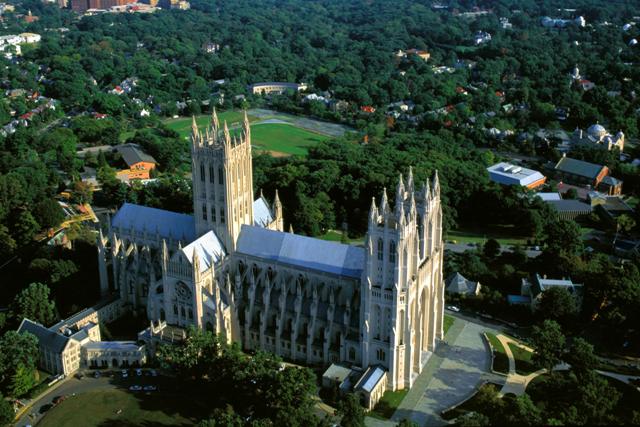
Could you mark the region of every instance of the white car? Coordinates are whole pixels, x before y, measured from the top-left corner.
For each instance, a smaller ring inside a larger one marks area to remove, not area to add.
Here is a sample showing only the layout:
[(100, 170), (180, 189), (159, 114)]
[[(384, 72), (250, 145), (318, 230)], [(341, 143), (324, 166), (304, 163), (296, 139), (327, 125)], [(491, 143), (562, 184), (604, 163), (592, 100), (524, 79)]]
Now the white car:
[(151, 376), (156, 377), (158, 375), (156, 370), (154, 369), (153, 369), (150, 371), (151, 375)]
[(122, 370), (121, 372), (122, 378), (126, 378), (128, 377), (128, 373), (127, 370)]
[(147, 385), (143, 387), (144, 391), (153, 391), (157, 390), (157, 387), (154, 385)]
[(133, 385), (129, 387), (129, 390), (132, 391), (140, 391), (142, 390), (142, 386), (138, 385)]
[(142, 374), (142, 370), (138, 368), (137, 370), (136, 368), (136, 374), (137, 376), (141, 376)]
[(451, 306), (447, 306), (447, 309), (454, 312), (460, 312), (460, 310), (457, 306), (449, 305)]

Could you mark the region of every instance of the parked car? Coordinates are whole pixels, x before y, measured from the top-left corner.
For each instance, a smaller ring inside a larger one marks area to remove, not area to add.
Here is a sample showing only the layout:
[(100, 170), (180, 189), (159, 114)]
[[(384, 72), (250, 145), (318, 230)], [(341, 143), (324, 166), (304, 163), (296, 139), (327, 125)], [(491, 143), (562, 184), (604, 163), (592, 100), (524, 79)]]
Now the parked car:
[(75, 376), (75, 378), (80, 380), (81, 379), (84, 377), (83, 374), (79, 373), (76, 373)]
[(142, 390), (142, 386), (138, 385), (133, 385), (129, 387), (129, 390), (132, 391), (140, 391)]
[(101, 373), (99, 371), (95, 371), (94, 374), (94, 378), (99, 378), (101, 377)]
[(150, 374), (152, 375), (150, 376), (156, 377), (158, 375), (156, 370), (155, 369), (151, 369)]
[(147, 385), (143, 387), (144, 391), (153, 391), (157, 390), (157, 387), (154, 385)]
[(62, 403), (67, 397), (68, 396), (63, 395), (62, 396), (58, 396), (53, 399), (52, 403), (55, 405)]
[(136, 368), (136, 374), (137, 376), (141, 376), (142, 374), (142, 369), (138, 368), (137, 370)]
[(121, 373), (122, 378), (126, 378), (128, 377), (128, 373), (127, 370), (122, 370)]
[(460, 308), (456, 307), (458, 306), (449, 305), (451, 306), (447, 306), (446, 308), (451, 311), (456, 312), (460, 312)]

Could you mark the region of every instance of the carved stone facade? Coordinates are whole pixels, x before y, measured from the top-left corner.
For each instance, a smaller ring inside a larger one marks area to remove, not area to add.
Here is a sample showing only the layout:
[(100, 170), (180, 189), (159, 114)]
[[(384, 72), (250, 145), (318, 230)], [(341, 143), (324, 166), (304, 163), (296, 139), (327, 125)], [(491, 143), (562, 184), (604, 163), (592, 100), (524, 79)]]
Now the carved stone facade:
[(226, 123), (221, 128), (214, 112), (210, 126), (202, 134), (193, 123), (192, 146), (194, 216), (125, 204), (115, 216), (108, 236), (99, 235), (98, 250), (103, 293), (116, 291), (131, 309), (145, 312), (150, 320), (180, 327), (192, 325), (222, 334), (246, 349), (263, 349), (300, 363), (319, 365), (341, 362), (364, 367), (381, 366), (387, 369), (386, 387), (394, 390), (411, 387), (442, 333), (444, 290), (442, 275), (442, 216), (438, 177), (417, 190), (410, 170), (406, 185), (401, 175), (396, 191), (394, 207), (390, 207), (385, 190), (378, 206), (372, 202), (364, 247), (351, 246), (283, 232), (282, 206), (276, 192), (273, 205), (269, 206), (263, 195), (253, 201), (250, 127), (246, 117), (239, 137), (232, 137)]

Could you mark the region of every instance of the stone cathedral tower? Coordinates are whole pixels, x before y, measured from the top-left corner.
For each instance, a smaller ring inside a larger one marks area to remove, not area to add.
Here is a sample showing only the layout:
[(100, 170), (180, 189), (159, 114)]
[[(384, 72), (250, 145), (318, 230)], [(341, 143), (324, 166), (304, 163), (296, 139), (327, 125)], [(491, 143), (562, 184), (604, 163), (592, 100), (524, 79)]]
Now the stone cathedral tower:
[(378, 208), (373, 200), (370, 211), (363, 278), (362, 311), (363, 323), (362, 366), (378, 364), (385, 366), (389, 370), (388, 387), (393, 390), (409, 388), (421, 370), (429, 352), (435, 348), (435, 340), (442, 338), (442, 322), (444, 299), (442, 272), (443, 251), (442, 244), (442, 216), (437, 173), (430, 187), (426, 182), (420, 191), (416, 191), (411, 169), (406, 184), (401, 176), (396, 190), (394, 208), (390, 207), (385, 189)]
[(211, 230), (221, 239), (228, 253), (234, 252), (242, 224), (253, 225), (253, 195), (251, 141), (249, 122), (245, 111), (244, 121), (240, 135), (231, 136), (226, 120), (221, 130), (216, 112), (214, 109), (211, 124), (203, 134), (199, 131), (194, 117), (192, 128), (192, 168), (194, 213), (197, 237)]

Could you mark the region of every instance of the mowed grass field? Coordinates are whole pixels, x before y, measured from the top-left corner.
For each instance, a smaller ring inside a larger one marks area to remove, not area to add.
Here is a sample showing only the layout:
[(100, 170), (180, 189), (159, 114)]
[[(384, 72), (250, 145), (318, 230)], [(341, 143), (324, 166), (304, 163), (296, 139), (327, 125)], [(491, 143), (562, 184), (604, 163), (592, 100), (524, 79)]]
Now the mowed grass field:
[(141, 392), (135, 393), (118, 390), (106, 390), (104, 391), (94, 391), (70, 397), (50, 410), (46, 414), (37, 425), (41, 427), (114, 426), (118, 425), (135, 426), (161, 425), (166, 426), (183, 426), (196, 425), (199, 419), (206, 415), (207, 411), (204, 405), (198, 405), (193, 397), (174, 395), (168, 396), (157, 394), (146, 395)]
[[(175, 119), (168, 119), (163, 122), (169, 128), (177, 132), (181, 138), (187, 138), (191, 135), (192, 117), (182, 117)], [(226, 119), (228, 126), (239, 125), (243, 122), (244, 117), (244, 113), (239, 111), (226, 111), (217, 113), (221, 127)], [(196, 117), (196, 122), (200, 130), (204, 131), (207, 126), (209, 126), (211, 120), (211, 116), (207, 114), (208, 115), (201, 115)], [(249, 116), (249, 121), (252, 122), (254, 118)]]
[[(253, 117), (249, 116), (252, 136), (252, 146), (257, 151), (267, 152), (275, 156), (306, 155), (309, 148), (331, 137), (306, 130), (287, 123), (258, 123)], [(180, 118), (166, 120), (165, 125), (179, 134), (181, 138), (188, 138), (191, 132), (192, 118)], [(242, 112), (232, 111), (218, 112), (219, 121), (222, 123), (226, 120), (230, 128), (231, 133), (238, 132), (237, 127), (241, 125), (244, 117)], [(196, 117), (196, 122), (200, 130), (204, 130), (210, 123), (210, 115), (204, 115)]]

